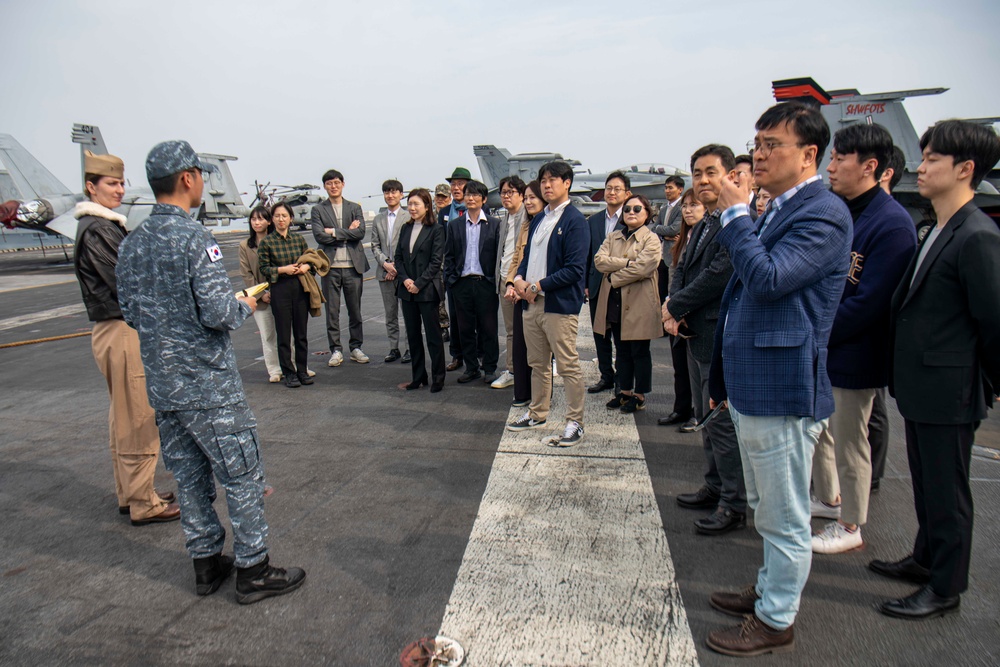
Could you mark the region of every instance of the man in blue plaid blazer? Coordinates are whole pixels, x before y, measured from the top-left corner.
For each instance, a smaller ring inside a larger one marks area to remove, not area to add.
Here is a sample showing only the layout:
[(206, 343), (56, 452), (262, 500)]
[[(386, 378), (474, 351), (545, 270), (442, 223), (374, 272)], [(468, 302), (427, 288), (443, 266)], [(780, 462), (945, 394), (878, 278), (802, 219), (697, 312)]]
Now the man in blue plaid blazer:
[(793, 625), (811, 563), (811, 543), (809, 486), (814, 446), (835, 406), (826, 367), (828, 340), (849, 267), (853, 224), (846, 204), (824, 186), (816, 169), (830, 139), (830, 130), (817, 107), (796, 102), (778, 104), (764, 113), (756, 124), (754, 175), (756, 183), (772, 194), (772, 203), (756, 223), (747, 210), (749, 184), (737, 177), (724, 181), (718, 204), (723, 211), (718, 241), (728, 250), (735, 272), (724, 294), (716, 334), (710, 391), (714, 404), (727, 400), (739, 441), (749, 505), (755, 510), (755, 527), (764, 539), (764, 562), (755, 584), (738, 593), (715, 592), (709, 600), (716, 609), (747, 618), (741, 626), (709, 633), (708, 646), (724, 654), (745, 656), (793, 649)]

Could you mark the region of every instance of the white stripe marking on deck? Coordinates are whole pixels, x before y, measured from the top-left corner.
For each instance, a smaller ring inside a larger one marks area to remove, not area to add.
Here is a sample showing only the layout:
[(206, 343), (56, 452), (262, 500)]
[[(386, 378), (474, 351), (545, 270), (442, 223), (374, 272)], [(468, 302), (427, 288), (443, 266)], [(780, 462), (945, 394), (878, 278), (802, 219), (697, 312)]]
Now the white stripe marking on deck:
[(42, 311), (36, 313), (9, 318), (0, 321), (0, 331), (26, 326), (49, 319), (74, 315), (86, 311), (84, 304), (75, 304)]
[[(563, 429), (566, 399), (558, 379), (547, 428), (514, 433), (505, 430), (439, 632), (458, 641), (466, 649), (468, 667), (500, 665), (698, 665), (697, 654), (676, 581), (671, 556), (633, 417), (604, 408), (611, 393), (587, 394), (585, 437), (578, 446), (562, 450), (541, 445), (541, 438)], [(587, 308), (580, 314), (579, 350), (593, 349)], [(591, 383), (597, 379), (595, 364), (583, 362), (584, 374)], [(511, 409), (510, 419), (519, 417), (523, 409)]]

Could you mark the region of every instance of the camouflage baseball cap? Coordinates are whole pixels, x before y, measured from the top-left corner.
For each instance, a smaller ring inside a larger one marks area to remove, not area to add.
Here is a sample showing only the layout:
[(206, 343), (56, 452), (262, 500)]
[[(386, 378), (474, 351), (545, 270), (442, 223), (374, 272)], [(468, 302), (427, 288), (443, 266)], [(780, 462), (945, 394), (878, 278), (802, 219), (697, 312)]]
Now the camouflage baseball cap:
[(159, 143), (151, 149), (146, 160), (146, 174), (149, 181), (161, 179), (176, 173), (195, 168), (213, 173), (217, 169), (212, 165), (202, 162), (195, 151), (187, 141), (179, 140), (172, 140)]
[(451, 193), (449, 185), (443, 183), (439, 184), (435, 187), (434, 196), (443, 195), (450, 197), (450, 193)]

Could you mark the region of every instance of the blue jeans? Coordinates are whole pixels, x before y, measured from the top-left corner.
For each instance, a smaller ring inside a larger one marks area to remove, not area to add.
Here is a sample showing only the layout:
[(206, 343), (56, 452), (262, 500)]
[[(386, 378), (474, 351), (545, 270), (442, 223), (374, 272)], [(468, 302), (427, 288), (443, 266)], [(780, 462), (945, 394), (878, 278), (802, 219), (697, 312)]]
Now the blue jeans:
[(764, 540), (764, 564), (759, 570), (756, 590), (760, 598), (755, 604), (756, 615), (769, 626), (781, 630), (793, 625), (798, 610), (802, 591), (808, 578), (812, 557), (809, 489), (814, 449), (827, 420), (817, 421), (807, 417), (761, 417), (742, 415), (730, 404), (729, 408), (739, 441), (748, 503), (754, 511), (755, 528)]

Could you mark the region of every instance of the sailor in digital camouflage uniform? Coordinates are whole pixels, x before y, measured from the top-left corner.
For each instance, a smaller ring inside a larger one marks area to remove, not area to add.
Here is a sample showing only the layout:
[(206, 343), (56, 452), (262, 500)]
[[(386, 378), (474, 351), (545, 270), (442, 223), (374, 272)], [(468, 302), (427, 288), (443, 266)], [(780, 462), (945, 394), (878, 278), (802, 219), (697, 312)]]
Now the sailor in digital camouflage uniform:
[(217, 244), (207, 229), (190, 217), (187, 211), (200, 205), (204, 184), (204, 171), (212, 171), (185, 141), (167, 141), (154, 146), (146, 160), (146, 174), (157, 201), (149, 217), (122, 243), (117, 271), (120, 307), (126, 322), (138, 331), (150, 405), (155, 409), (164, 462), (177, 481), (182, 523), (189, 555), (194, 559), (198, 595), (214, 593), (231, 572), (234, 559), (221, 555), (226, 533), (212, 505), (214, 490), (213, 473), (225, 491), (233, 531), (238, 602), (249, 603), (299, 588), (306, 574), (299, 568), (284, 570), (270, 566), (266, 543), (268, 530), (263, 511), (263, 476), (254, 416), (247, 402), (228, 331), (238, 328), (254, 312), (256, 303), (252, 297), (236, 299)]

